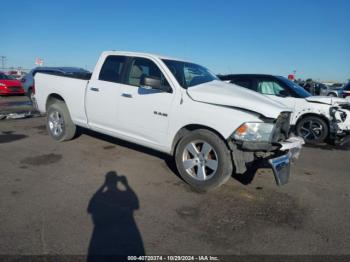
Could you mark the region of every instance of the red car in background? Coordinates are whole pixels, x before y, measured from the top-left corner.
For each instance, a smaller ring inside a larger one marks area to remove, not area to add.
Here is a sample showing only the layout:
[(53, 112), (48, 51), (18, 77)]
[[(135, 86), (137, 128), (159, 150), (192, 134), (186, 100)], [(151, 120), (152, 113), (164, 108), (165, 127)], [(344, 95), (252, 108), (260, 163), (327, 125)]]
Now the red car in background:
[(1, 72), (0, 73), (0, 95), (22, 95), (24, 94), (24, 90), (20, 81), (12, 78), (9, 76)]

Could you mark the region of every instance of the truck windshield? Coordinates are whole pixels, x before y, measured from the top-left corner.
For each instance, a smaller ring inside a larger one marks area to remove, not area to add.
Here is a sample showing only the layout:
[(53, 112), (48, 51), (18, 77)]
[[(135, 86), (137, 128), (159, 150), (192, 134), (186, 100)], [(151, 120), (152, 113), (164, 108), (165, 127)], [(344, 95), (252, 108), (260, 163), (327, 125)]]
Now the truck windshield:
[(219, 80), (218, 79), (215, 74), (212, 73), (206, 68), (196, 64), (180, 61), (163, 59), (163, 61), (181, 86), (186, 89), (191, 87), (215, 80)]
[(277, 78), (283, 82), (290, 88), (301, 98), (306, 98), (311, 96), (311, 94), (305, 90), (305, 89), (293, 82), (286, 78), (281, 76), (277, 76)]

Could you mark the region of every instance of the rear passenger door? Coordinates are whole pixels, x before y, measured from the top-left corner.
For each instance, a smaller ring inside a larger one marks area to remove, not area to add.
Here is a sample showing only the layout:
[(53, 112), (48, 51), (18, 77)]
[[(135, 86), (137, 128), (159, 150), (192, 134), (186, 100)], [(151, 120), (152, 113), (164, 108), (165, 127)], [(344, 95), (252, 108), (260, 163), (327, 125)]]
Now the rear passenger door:
[(123, 75), (127, 60), (126, 56), (119, 56), (111, 55), (106, 57), (104, 62), (98, 75), (93, 77), (89, 82), (86, 92), (85, 104), (88, 121), (89, 126), (94, 129), (113, 132), (118, 130), (119, 99), (122, 91), (122, 87)]

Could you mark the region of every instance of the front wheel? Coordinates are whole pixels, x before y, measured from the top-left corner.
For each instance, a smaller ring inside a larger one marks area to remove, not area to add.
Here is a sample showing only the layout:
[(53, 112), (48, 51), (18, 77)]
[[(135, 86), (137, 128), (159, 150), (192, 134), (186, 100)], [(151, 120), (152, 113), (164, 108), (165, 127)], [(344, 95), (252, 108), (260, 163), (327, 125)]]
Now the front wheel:
[(327, 123), (322, 119), (316, 116), (308, 116), (299, 121), (296, 127), (297, 134), (302, 137), (305, 141), (306, 143), (313, 144), (321, 143), (328, 137), (329, 129)]
[(214, 133), (208, 130), (200, 129), (201, 130), (196, 130), (189, 133), (180, 141), (176, 149), (175, 156), (175, 160), (177, 168), (182, 178), (189, 184), (198, 191), (207, 191), (218, 187), (227, 181), (231, 177), (233, 168), (230, 152), (224, 141)]

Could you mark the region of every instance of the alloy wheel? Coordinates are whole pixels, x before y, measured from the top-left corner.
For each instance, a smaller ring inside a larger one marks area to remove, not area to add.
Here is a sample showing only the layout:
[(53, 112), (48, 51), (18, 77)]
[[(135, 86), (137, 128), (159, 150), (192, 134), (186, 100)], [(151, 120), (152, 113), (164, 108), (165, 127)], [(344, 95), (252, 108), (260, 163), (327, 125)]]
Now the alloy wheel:
[(189, 175), (198, 180), (203, 181), (207, 180), (214, 176), (218, 168), (219, 159), (217, 154), (215, 150), (208, 142), (197, 140), (198, 141), (193, 141), (186, 145), (182, 157), (182, 163), (184, 168)]
[(301, 125), (300, 133), (303, 138), (307, 140), (316, 140), (320, 138), (322, 136), (323, 132), (323, 126), (319, 121), (315, 120), (311, 120), (304, 122), (302, 126)]
[(64, 127), (64, 120), (62, 115), (57, 111), (54, 111), (50, 113), (48, 121), (49, 121), (49, 125), (50, 131), (53, 135), (58, 137), (59, 136), (63, 133)]

